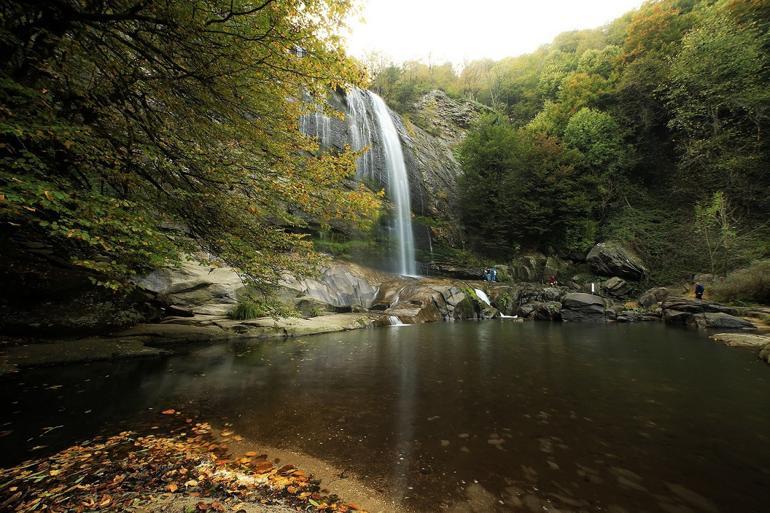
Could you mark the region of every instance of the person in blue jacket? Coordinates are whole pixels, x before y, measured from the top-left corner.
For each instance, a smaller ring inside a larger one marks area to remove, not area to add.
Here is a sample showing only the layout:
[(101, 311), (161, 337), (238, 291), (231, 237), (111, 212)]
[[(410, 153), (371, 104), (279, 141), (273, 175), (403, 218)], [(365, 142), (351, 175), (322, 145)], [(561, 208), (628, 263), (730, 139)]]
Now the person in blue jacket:
[(696, 283), (695, 288), (695, 297), (698, 299), (702, 299), (705, 289), (704, 285), (701, 283)]

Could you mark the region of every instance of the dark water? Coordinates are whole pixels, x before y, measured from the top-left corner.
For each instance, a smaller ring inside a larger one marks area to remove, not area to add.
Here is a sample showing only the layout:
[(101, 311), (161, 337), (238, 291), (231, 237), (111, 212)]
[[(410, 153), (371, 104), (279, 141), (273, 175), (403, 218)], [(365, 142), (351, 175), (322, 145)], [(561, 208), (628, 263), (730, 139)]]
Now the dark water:
[(369, 483), (418, 511), (472, 511), (462, 501), (470, 500), (476, 511), (734, 512), (770, 512), (770, 369), (748, 352), (722, 347), (697, 334), (653, 324), (592, 326), (488, 321), (365, 330), (285, 341), (247, 342), (196, 348), (190, 354), (159, 361), (132, 361), (43, 369), (2, 381), (0, 432), (0, 462), (7, 464), (100, 433), (110, 433), (158, 416), (157, 410), (172, 407), (215, 423), (231, 422), (235, 431), (271, 445), (303, 451), (355, 472)]

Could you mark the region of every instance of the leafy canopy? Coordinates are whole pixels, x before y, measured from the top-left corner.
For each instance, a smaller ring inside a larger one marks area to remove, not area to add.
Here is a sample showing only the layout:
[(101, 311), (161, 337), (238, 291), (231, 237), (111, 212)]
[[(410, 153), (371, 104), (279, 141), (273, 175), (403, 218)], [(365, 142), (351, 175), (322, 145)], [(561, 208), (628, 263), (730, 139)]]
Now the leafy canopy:
[(340, 185), (354, 173), (353, 154), (316, 156), (316, 143), (299, 133), (298, 118), (309, 106), (298, 98), (319, 98), (337, 84), (358, 82), (362, 74), (345, 55), (337, 34), (351, 4), (346, 0), (105, 0), (54, 0), (46, 2), (3, 2), (0, 13), (0, 133), (0, 223), (4, 245), (38, 239), (56, 248), (60, 257), (94, 271), (105, 284), (115, 288), (136, 273), (175, 260), (181, 250), (203, 249), (238, 267), (257, 282), (272, 281), (283, 269), (302, 271), (313, 256), (302, 232), (309, 218), (328, 224), (331, 219), (369, 219), (378, 206), (378, 199), (361, 188)]

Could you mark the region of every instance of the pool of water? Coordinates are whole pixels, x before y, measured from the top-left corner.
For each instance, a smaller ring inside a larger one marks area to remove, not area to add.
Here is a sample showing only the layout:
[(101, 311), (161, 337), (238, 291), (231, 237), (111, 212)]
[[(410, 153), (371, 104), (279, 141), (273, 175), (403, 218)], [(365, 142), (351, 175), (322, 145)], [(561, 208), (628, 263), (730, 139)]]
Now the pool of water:
[(0, 382), (0, 463), (9, 464), (97, 434), (114, 432), (156, 417), (158, 409), (175, 408), (217, 423), (231, 422), (234, 431), (269, 445), (305, 452), (351, 472), (416, 511), (604, 511), (616, 513), (713, 511), (750, 513), (770, 510), (770, 369), (751, 353), (721, 346), (696, 333), (653, 324), (596, 326), (592, 325), (486, 321), (409, 326), (357, 331), (282, 341), (247, 341), (191, 348), (187, 354), (162, 360), (126, 361), (33, 370)]

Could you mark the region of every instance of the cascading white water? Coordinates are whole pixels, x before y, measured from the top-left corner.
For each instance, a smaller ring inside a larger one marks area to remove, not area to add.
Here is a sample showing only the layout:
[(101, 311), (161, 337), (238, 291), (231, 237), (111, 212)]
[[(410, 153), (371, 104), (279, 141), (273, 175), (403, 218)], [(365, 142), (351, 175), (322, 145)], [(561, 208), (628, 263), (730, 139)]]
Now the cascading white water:
[[(403, 275), (416, 276), (415, 247), (411, 215), (410, 194), (407, 171), (398, 131), (388, 108), (383, 99), (374, 93), (353, 87), (348, 90), (346, 97), (348, 109), (348, 128), (352, 150), (364, 152), (357, 160), (356, 178), (370, 180), (376, 183), (387, 183), (388, 196), (395, 206), (395, 213), (392, 232), (397, 245), (397, 271)], [(319, 107), (314, 113), (303, 116), (301, 120), (301, 132), (318, 139), (322, 148), (330, 148), (333, 142), (332, 121)]]
[(358, 152), (366, 150), (357, 160), (356, 175), (359, 179), (363, 177), (369, 179), (373, 178), (374, 162), (374, 153), (373, 148), (371, 123), (367, 114), (367, 93), (356, 87), (351, 87), (347, 93), (349, 128), (353, 150)]
[(395, 214), (394, 231), (397, 238), (399, 271), (403, 275), (415, 275), (416, 271), (414, 238), (412, 224), (409, 186), (405, 162), (399, 136), (389, 110), (383, 99), (374, 93), (369, 92), (383, 147), (383, 152), (387, 173), (389, 195), (395, 206)]
[(474, 289), (474, 291), (479, 299), (488, 305), (492, 307), (491, 302), (487, 294), (483, 291), (479, 289)]
[(322, 147), (328, 147), (332, 145), (331, 137), (332, 133), (331, 128), (331, 119), (320, 111), (316, 111), (315, 113), (302, 116), (301, 121), (301, 130), (304, 134), (316, 137)]

